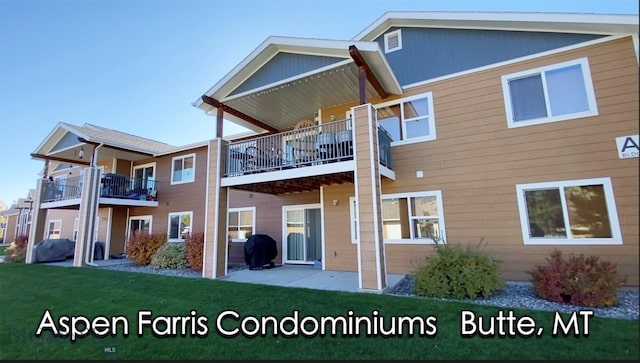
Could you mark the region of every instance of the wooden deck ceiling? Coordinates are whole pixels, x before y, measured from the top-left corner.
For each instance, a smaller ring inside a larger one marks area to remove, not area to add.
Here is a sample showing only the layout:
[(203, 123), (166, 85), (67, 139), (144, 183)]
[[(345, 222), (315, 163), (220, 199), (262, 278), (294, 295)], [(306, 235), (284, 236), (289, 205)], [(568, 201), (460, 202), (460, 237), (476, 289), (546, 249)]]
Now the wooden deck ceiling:
[(310, 191), (319, 190), (321, 186), (326, 185), (352, 183), (354, 182), (354, 174), (352, 171), (344, 172), (306, 177), (289, 179), (232, 186), (231, 188), (241, 190), (276, 195), (306, 192)]

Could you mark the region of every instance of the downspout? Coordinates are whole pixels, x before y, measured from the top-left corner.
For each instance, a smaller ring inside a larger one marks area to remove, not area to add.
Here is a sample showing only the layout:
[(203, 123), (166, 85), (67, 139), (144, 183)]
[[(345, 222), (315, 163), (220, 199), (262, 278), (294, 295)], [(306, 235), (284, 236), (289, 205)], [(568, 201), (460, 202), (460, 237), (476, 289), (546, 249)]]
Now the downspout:
[[(98, 267), (98, 265), (92, 261), (95, 250), (95, 241), (93, 241), (93, 237), (95, 234), (95, 220), (97, 212), (96, 206), (98, 198), (98, 183), (92, 183), (91, 187), (92, 191), (91, 195), (93, 196), (91, 203), (91, 211), (90, 226), (89, 230), (90, 234), (91, 245), (86, 254), (85, 255), (85, 264), (94, 267)], [(104, 145), (101, 143), (95, 146), (92, 154), (90, 166), (93, 168), (96, 167), (95, 160), (97, 159), (98, 149)]]

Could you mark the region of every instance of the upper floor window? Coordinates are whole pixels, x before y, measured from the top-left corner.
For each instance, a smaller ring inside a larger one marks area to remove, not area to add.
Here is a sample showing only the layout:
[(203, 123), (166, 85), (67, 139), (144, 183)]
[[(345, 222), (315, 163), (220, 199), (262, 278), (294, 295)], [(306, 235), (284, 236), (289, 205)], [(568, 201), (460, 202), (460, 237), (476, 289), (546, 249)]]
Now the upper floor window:
[(169, 213), (168, 234), (168, 242), (183, 242), (185, 238), (186, 234), (191, 233), (192, 229), (192, 219), (193, 213), (190, 211), (183, 212)]
[(255, 207), (250, 207), (246, 208), (230, 208), (228, 215), (228, 235), (232, 242), (246, 242), (247, 238), (253, 234), (255, 229)]
[(523, 239), (525, 244), (545, 244), (549, 245), (572, 244), (576, 245), (585, 244), (621, 244), (621, 237), (612, 187), (610, 178), (600, 178), (543, 183), (525, 184), (517, 185), (516, 187)]
[(539, 68), (502, 76), (502, 81), (507, 121), (510, 128), (598, 115), (589, 66), (587, 57), (576, 60)]
[(399, 28), (398, 30), (392, 31), (384, 35), (384, 43), (385, 53), (388, 53), (402, 49), (402, 38), (401, 31)]
[(433, 107), (432, 92), (427, 93), (381, 104), (375, 106), (377, 110), (378, 125), (387, 131), (389, 135), (393, 140), (392, 145), (398, 144), (432, 140), (436, 139), (435, 122), (433, 112)]
[(415, 243), (431, 243), (445, 241), (444, 230), (445, 232), (441, 192), (439, 191), (406, 193), (387, 195), (382, 195), (382, 212), (383, 236), (385, 243), (393, 242), (402, 243), (412, 242)]
[(177, 184), (191, 182), (195, 181), (195, 154), (189, 154), (187, 155), (179, 156), (172, 158), (172, 173), (171, 184)]

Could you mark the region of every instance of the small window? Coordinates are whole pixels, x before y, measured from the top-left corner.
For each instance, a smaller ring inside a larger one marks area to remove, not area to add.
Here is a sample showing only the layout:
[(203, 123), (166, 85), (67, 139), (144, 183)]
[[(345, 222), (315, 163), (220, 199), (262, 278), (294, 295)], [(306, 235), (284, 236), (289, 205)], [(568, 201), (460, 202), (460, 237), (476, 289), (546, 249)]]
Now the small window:
[(432, 92), (427, 93), (403, 99), (381, 104), (375, 106), (377, 113), (378, 125), (382, 128), (387, 131), (392, 140), (393, 144), (433, 140), (436, 140), (435, 123), (433, 109)]
[(192, 232), (192, 211), (183, 212), (169, 213), (168, 242), (184, 242), (185, 238), (187, 234)]
[(587, 57), (577, 60), (503, 76), (502, 81), (507, 119), (510, 128), (572, 119), (598, 115)]
[(195, 154), (190, 154), (188, 155), (180, 156), (172, 158), (172, 173), (171, 184), (177, 184), (191, 182), (195, 181)]
[(400, 29), (384, 34), (384, 39), (385, 53), (388, 53), (402, 49), (402, 41), (401, 30)]
[(61, 230), (62, 220), (50, 220), (49, 223), (47, 237), (45, 238), (52, 239), (60, 239), (61, 237)]
[(79, 218), (75, 218), (74, 221), (73, 238), (74, 241), (77, 241), (79, 226)]
[(611, 182), (609, 178), (602, 178), (545, 183), (525, 184), (516, 186), (524, 244), (542, 244), (553, 245), (572, 244), (576, 245), (603, 244), (622, 244), (620, 232)]
[(246, 242), (247, 238), (253, 234), (255, 229), (255, 207), (250, 207), (246, 208), (230, 208), (228, 216), (228, 236), (232, 242)]
[(355, 197), (349, 197), (350, 206), (351, 226), (351, 240), (353, 244), (359, 243), (358, 228), (358, 210), (357, 201)]
[(430, 192), (422, 192), (388, 195), (382, 195), (382, 215), (383, 237), (385, 243), (426, 243), (445, 242), (444, 229), (444, 220), (442, 212), (442, 200), (440, 191), (434, 191)]

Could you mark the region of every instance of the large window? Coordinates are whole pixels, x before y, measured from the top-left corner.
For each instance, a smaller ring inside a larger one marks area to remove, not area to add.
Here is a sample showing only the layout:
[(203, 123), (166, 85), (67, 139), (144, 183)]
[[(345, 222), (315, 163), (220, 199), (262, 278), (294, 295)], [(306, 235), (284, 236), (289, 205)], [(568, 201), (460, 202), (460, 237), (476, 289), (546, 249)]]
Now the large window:
[(517, 127), (597, 115), (597, 110), (587, 57), (577, 60), (503, 76), (502, 81), (507, 119), (509, 127)]
[(435, 121), (433, 115), (433, 110), (432, 93), (428, 93), (386, 103), (376, 105), (378, 124), (380, 127), (386, 130), (393, 141), (392, 145), (402, 143), (433, 140), (436, 138), (435, 127)]
[(171, 184), (175, 184), (191, 182), (195, 181), (195, 154), (190, 154), (172, 158), (172, 171)]
[(621, 236), (610, 178), (600, 178), (546, 183), (524, 184), (516, 186), (524, 244), (621, 244)]
[(249, 207), (245, 208), (230, 208), (228, 215), (228, 235), (232, 242), (246, 242), (247, 238), (253, 234), (255, 230), (255, 207)]
[(51, 239), (57, 239), (61, 238), (61, 231), (62, 221), (60, 220), (50, 220), (49, 223), (48, 227), (47, 236), (46, 238)]
[(188, 211), (184, 212), (169, 213), (168, 242), (183, 242), (186, 234), (191, 233), (192, 229), (192, 211)]
[(387, 195), (382, 195), (382, 212), (383, 238), (386, 243), (424, 243), (445, 242), (445, 230), (443, 214), (441, 191), (431, 191), (427, 192), (407, 193)]

